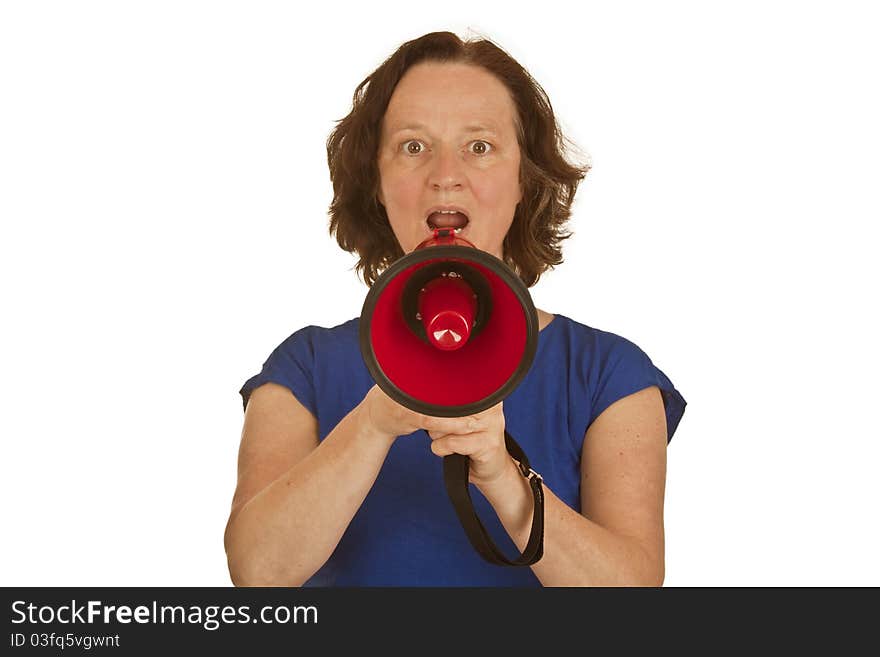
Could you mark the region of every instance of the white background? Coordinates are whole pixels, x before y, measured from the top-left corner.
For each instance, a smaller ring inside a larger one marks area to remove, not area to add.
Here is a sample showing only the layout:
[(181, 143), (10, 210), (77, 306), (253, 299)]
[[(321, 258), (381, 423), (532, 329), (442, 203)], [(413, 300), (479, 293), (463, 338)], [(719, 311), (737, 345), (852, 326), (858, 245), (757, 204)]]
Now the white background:
[(438, 30), (487, 35), (521, 62), (547, 91), (562, 128), (594, 165), (577, 194), (564, 262), (531, 290), (538, 307), (626, 337), (641, 346), (682, 392), (689, 406), (670, 447), (666, 504), (667, 586), (880, 585), (877, 466), (878, 458), (877, 238), (880, 137), (877, 75), (878, 27), (867, 2), (480, 3), (447, 1), (433, 8), (413, 2), (369, 2), (343, 9), (338, 3), (201, 2), (7, 2), (0, 5), (0, 264), (3, 316), (0, 340), (3, 532), (0, 581), (4, 585), (229, 585), (222, 536), (234, 487), (243, 412), (238, 390), (282, 339), (307, 324), (334, 326), (358, 315), (367, 290), (326, 228), (331, 192), (324, 143), (335, 121), (348, 114), (354, 87), (404, 41)]

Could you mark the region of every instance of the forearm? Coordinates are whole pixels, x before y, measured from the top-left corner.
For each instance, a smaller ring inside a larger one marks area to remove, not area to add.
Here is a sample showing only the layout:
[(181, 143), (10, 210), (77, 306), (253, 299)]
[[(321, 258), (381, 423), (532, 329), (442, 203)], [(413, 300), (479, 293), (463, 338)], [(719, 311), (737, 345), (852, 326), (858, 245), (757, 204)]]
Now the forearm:
[(371, 488), (394, 440), (371, 433), (362, 419), (360, 404), (344, 418), (307, 457), (295, 465), (249, 501), (230, 522), (227, 532), (227, 549), (231, 575), (235, 585), (256, 586), (299, 586), (319, 569), (330, 556)]
[[(663, 578), (662, 556), (655, 560), (633, 539), (615, 534), (573, 510), (544, 485), (544, 550), (542, 559), (531, 568), (543, 586), (661, 586)], [(525, 548), (531, 529), (534, 504), (532, 490), (512, 460), (510, 471), (489, 487), (481, 487), (481, 491), (492, 505), (506, 530), (520, 551)]]

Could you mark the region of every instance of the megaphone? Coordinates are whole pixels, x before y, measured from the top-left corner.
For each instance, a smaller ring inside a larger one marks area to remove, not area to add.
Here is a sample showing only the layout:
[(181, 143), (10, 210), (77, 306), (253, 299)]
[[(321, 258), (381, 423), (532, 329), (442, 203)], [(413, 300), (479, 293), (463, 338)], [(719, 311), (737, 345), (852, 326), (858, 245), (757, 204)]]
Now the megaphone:
[(409, 409), (432, 416), (457, 417), (474, 414), (493, 406), (512, 392), (528, 371), (535, 355), (538, 338), (538, 317), (527, 288), (515, 273), (502, 261), (454, 234), (453, 230), (441, 228), (409, 254), (396, 261), (380, 275), (370, 290), (363, 305), (359, 328), (360, 347), (366, 366), (374, 380), (388, 396)]
[[(507, 264), (456, 235), (452, 228), (439, 228), (410, 253), (397, 260), (376, 279), (365, 300), (359, 322), (359, 343), (364, 362), (375, 383), (391, 398), (412, 411), (439, 417), (459, 417), (478, 413), (497, 404), (509, 395), (527, 374), (536, 353), (539, 331), (537, 314), (527, 287)], [(444, 457), (444, 475), (447, 491), (471, 543), (486, 560), (496, 564), (522, 566), (534, 564), (543, 554), (543, 495), (540, 476), (532, 470), (524, 452), (505, 430), (506, 446), (531, 484), (536, 501), (530, 542), (519, 559), (510, 560), (497, 549), (475, 514), (468, 489), (469, 458), (456, 454)]]

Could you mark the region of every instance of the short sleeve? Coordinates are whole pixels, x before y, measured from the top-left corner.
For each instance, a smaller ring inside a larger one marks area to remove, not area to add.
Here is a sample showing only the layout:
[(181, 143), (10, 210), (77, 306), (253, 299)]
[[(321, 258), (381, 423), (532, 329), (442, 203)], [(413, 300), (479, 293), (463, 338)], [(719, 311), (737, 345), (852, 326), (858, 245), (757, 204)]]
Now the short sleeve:
[(299, 402), (317, 417), (316, 397), (313, 377), (315, 353), (312, 327), (306, 327), (294, 333), (273, 350), (263, 365), (261, 371), (247, 380), (240, 390), (244, 410), (253, 390), (264, 383), (271, 382), (282, 385), (290, 389)]
[(619, 336), (613, 336), (617, 339), (605, 355), (599, 369), (598, 376), (594, 389), (590, 419), (590, 425), (601, 413), (618, 400), (648, 387), (657, 386), (661, 392), (666, 414), (668, 441), (672, 438), (684, 413), (687, 402), (668, 378), (637, 345)]

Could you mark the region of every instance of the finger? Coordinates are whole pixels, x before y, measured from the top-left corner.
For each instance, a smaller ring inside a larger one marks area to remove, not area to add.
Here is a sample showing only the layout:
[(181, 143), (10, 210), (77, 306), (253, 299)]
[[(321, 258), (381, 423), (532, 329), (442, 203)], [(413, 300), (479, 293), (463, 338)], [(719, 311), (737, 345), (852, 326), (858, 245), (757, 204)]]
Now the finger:
[(480, 439), (476, 436), (457, 434), (451, 434), (433, 441), (432, 440), (431, 447), (432, 451), (439, 456), (443, 456), (455, 453), (465, 455), (473, 455), (485, 449), (485, 441)]
[(430, 438), (434, 441), (453, 436), (468, 437), (481, 433), (479, 432), (470, 432), (462, 433), (448, 432), (430, 431), (432, 432), (427, 432)]
[(442, 435), (470, 433), (485, 430), (488, 426), (486, 421), (474, 416), (467, 416), (459, 418), (444, 418), (440, 417), (424, 416), (422, 425), (425, 430)]
[(434, 441), (431, 445), (431, 450), (436, 456), (444, 457), (455, 453), (449, 446), (448, 444), (441, 441)]
[(441, 431), (431, 431), (427, 433), (432, 440), (432, 441), (440, 439), (451, 436), (469, 436), (475, 433), (480, 433), (478, 432), (471, 432), (461, 431), (457, 432)]
[(478, 450), (478, 446), (474, 444), (477, 441), (468, 441), (466, 436), (456, 435), (452, 434), (443, 438), (436, 440), (431, 443), (431, 451), (438, 456), (445, 456), (453, 454), (470, 455)]

